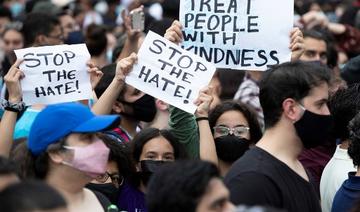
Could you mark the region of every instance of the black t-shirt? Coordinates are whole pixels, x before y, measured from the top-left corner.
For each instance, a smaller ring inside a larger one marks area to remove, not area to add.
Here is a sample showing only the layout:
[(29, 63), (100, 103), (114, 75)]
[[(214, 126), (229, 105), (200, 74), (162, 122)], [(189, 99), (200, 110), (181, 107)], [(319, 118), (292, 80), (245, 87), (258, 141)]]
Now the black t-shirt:
[(229, 188), (231, 196), (231, 200), (235, 205), (242, 204), (251, 206), (255, 205), (270, 206), (278, 208), (285, 209), (290, 212), (321, 212), (320, 203), (318, 198), (312, 185), (291, 169), (285, 164), (260, 148), (256, 147), (246, 152), (244, 156), (234, 163), (229, 172), (225, 178), (225, 185)]

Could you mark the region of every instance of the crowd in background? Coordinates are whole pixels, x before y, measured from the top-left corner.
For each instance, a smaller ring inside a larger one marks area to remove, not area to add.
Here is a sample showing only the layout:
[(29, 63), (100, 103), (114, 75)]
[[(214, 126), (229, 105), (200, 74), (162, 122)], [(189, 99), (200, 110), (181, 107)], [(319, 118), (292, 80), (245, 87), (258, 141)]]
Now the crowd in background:
[[(125, 83), (125, 79), (138, 59), (136, 54), (149, 30), (153, 31), (178, 45), (183, 41), (182, 26), (178, 20), (180, 0), (2, 0), (0, 8), (0, 95), (1, 99), (0, 116), (0, 211), (126, 211), (130, 212), (195, 211), (199, 212), (270, 211), (318, 211), (331, 212), (360, 211), (360, 91), (360, 0), (294, 0), (294, 29), (288, 34), (290, 38), (291, 61), (271, 67), (266, 71), (218, 69), (207, 87), (201, 89), (194, 104), (198, 107), (195, 114), (190, 114), (151, 96)], [(31, 47), (85, 43), (92, 58), (87, 65), (94, 97), (85, 101), (49, 105), (37, 104), (26, 107), (23, 102), (20, 82), (26, 75), (18, 66), (23, 62), (15, 57), (14, 50)], [(133, 29), (130, 11), (144, 11), (144, 31)]]

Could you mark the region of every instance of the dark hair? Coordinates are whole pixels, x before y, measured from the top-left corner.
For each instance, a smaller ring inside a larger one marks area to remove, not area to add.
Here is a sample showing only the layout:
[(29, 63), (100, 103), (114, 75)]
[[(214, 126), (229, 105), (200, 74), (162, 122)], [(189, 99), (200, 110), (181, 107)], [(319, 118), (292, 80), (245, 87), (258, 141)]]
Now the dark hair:
[(23, 24), (20, 22), (12, 22), (7, 24), (6, 24), (3, 32), (1, 36), (2, 36), (3, 38), (6, 33), (7, 32), (11, 30), (13, 30), (21, 34), (22, 38), (23, 37), (22, 32), (22, 28)]
[(360, 164), (360, 113), (359, 113), (350, 121), (349, 125), (350, 137), (350, 142), (348, 150), (348, 153), (350, 157), (353, 161), (354, 166), (359, 166)]
[[(114, 79), (116, 70), (116, 63), (112, 63), (112, 64), (107, 65), (100, 69), (103, 73), (103, 75), (96, 87), (95, 90), (95, 92), (98, 98), (102, 95)], [(126, 86), (123, 86), (123, 88), (120, 93), (117, 99), (118, 100), (124, 99), (123, 98), (124, 94), (126, 91)]]
[(92, 24), (87, 27), (87, 28), (85, 36), (85, 42), (88, 48), (89, 52), (91, 56), (98, 56), (100, 55), (106, 50), (107, 46), (107, 42), (106, 31), (105, 27), (94, 24)]
[(245, 75), (245, 71), (237, 70), (221, 69), (217, 69), (218, 74), (218, 78), (220, 82), (221, 86), (221, 90), (220, 99), (223, 100), (228, 100), (233, 99), (233, 98), (239, 87)]
[(266, 128), (270, 128), (276, 125), (280, 118), (283, 111), (282, 106), (283, 101), (288, 98), (291, 98), (297, 101), (301, 100), (308, 95), (311, 89), (323, 83), (329, 84), (331, 78), (330, 74), (331, 70), (324, 66), (310, 64), (305, 62), (298, 61), (296, 62), (292, 62), (286, 63), (276, 66), (265, 72), (260, 84), (260, 103), (263, 109), (265, 125)]
[(166, 212), (170, 211), (175, 212), (195, 212), (199, 202), (208, 189), (209, 183), (213, 178), (219, 178), (219, 172), (216, 167), (216, 166), (208, 162), (198, 160), (180, 161), (165, 166), (153, 175), (148, 185), (146, 199), (148, 210), (150, 212)]
[(105, 144), (110, 150), (109, 157), (108, 161), (112, 161), (116, 162), (119, 172), (123, 177), (127, 178), (132, 174), (136, 172), (136, 170), (132, 160), (131, 159), (131, 154), (129, 145), (125, 143), (121, 143), (106, 135), (102, 133), (97, 134), (99, 137)]
[(16, 212), (29, 211), (48, 210), (60, 208), (66, 208), (66, 202), (64, 198), (55, 189), (43, 182), (31, 181), (27, 182), (22, 182), (9, 186), (3, 190), (0, 194), (0, 211), (7, 211)]
[(147, 142), (154, 138), (159, 137), (163, 137), (170, 143), (174, 150), (174, 155), (176, 160), (178, 159), (182, 159), (186, 158), (186, 155), (184, 147), (182, 145), (170, 131), (166, 129), (162, 129), (162, 130), (155, 128), (146, 128), (148, 129), (144, 129), (136, 135), (132, 141), (132, 156), (135, 162), (139, 162), (141, 153), (142, 153), (143, 148)]
[(11, 22), (12, 18), (12, 14), (10, 10), (6, 7), (2, 6), (0, 6), (0, 17), (3, 18), (8, 18)]
[(246, 119), (249, 125), (250, 131), (250, 140), (254, 143), (256, 143), (261, 138), (262, 134), (262, 132), (256, 115), (249, 107), (244, 104), (240, 102), (234, 101), (226, 101), (218, 105), (211, 111), (210, 110), (209, 119), (209, 124), (212, 131), (214, 134), (213, 127), (215, 127), (217, 121), (220, 116), (226, 112), (231, 111), (237, 111), (243, 114), (243, 115)]
[(353, 85), (348, 88), (339, 90), (332, 96), (330, 98), (328, 105), (331, 113), (334, 120), (333, 134), (335, 138), (340, 138), (342, 141), (348, 139), (349, 137), (348, 125), (350, 121), (360, 110), (360, 84), (358, 83)]
[(26, 140), (21, 139), (11, 152), (10, 157), (19, 166), (20, 170), (20, 177), (24, 179), (34, 179), (32, 178), (44, 180), (48, 174), (49, 168), (49, 157), (48, 152), (64, 150), (63, 146), (67, 137), (65, 137), (54, 143), (48, 146), (47, 151), (42, 152), (38, 156), (34, 156), (30, 151), (27, 146)]
[(8, 175), (13, 174), (18, 175), (18, 168), (14, 161), (8, 159), (2, 156), (0, 156), (0, 175)]
[(165, 18), (161, 19), (163, 20), (154, 20), (154, 21), (150, 23), (149, 27), (149, 31), (150, 30), (162, 36), (165, 34), (167, 29), (172, 25), (173, 19)]
[(318, 30), (312, 29), (308, 30), (303, 30), (303, 37), (306, 38), (308, 37), (311, 38), (319, 40), (322, 40), (326, 42), (327, 44), (327, 39), (324, 33)]
[(358, 12), (360, 9), (360, 7), (350, 6), (344, 11), (344, 12), (342, 16), (340, 18), (339, 23), (346, 25), (349, 25), (355, 27), (356, 16)]
[(51, 14), (39, 13), (29, 13), (23, 23), (22, 33), (24, 37), (24, 46), (27, 47), (33, 45), (37, 36), (40, 35), (48, 35), (51, 33), (55, 26), (60, 25), (59, 21), (56, 16), (50, 15)]

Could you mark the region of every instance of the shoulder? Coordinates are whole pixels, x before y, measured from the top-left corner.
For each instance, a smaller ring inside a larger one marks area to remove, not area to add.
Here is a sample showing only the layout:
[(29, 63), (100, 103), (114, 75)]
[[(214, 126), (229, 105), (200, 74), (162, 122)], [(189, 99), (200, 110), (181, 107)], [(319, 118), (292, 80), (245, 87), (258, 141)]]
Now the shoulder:
[(247, 172), (232, 178), (226, 178), (225, 181), (226, 185), (229, 189), (230, 193), (231, 201), (236, 204), (257, 205), (265, 205), (280, 206), (282, 205), (281, 192), (280, 188), (277, 186), (276, 182), (269, 177), (262, 173), (256, 172)]

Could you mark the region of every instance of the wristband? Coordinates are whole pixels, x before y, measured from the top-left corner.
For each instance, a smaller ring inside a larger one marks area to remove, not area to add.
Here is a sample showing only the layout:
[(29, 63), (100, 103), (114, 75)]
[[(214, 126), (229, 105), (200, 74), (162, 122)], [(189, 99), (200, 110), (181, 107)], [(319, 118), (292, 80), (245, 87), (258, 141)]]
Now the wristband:
[(22, 101), (18, 103), (12, 103), (4, 99), (1, 104), (2, 104), (2, 107), (6, 110), (14, 112), (18, 112), (16, 113), (23, 111), (25, 109), (25, 105)]
[(204, 120), (208, 120), (208, 117), (197, 117), (195, 120), (198, 122)]

